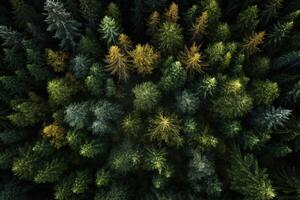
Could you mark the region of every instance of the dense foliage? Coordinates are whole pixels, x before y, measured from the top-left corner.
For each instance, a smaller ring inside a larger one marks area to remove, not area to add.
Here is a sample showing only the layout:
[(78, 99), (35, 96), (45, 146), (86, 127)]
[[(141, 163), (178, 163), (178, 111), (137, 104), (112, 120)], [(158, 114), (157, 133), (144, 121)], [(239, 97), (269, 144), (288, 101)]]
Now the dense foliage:
[(300, 0), (110, 0), (10, 0), (1, 2), (0, 9), (0, 200), (29, 200), (33, 199), (50, 200), (231, 200), (300, 200), (300, 130)]

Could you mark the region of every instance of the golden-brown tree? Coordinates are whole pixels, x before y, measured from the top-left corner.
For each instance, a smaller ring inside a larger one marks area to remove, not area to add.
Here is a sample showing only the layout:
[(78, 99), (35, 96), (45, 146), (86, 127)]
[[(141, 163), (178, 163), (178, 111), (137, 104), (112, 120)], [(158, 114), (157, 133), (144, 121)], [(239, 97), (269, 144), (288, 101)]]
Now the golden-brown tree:
[(42, 132), (43, 136), (50, 139), (51, 144), (56, 148), (58, 149), (65, 145), (66, 143), (66, 137), (65, 139), (66, 134), (66, 130), (61, 126), (57, 124), (53, 123), (45, 127), (44, 128)]
[(143, 45), (139, 44), (130, 52), (130, 56), (132, 57), (132, 61), (134, 66), (139, 74), (145, 75), (147, 74), (151, 74), (160, 56), (159, 54), (151, 45), (147, 44)]
[(203, 60), (204, 56), (202, 52), (200, 52), (200, 46), (197, 46), (194, 42), (190, 48), (186, 47), (185, 48), (184, 52), (181, 53), (180, 57), (180, 61), (185, 65), (187, 70), (191, 72), (191, 73), (198, 72), (198, 73), (203, 72), (203, 69), (207, 66), (204, 62)]
[(165, 16), (167, 21), (176, 23), (179, 19), (178, 9), (178, 5), (176, 3), (172, 2), (172, 3), (169, 7), (169, 8), (165, 10)]
[(129, 78), (129, 74), (130, 66), (128, 61), (128, 57), (123, 53), (122, 53), (120, 48), (118, 46), (112, 45), (114, 46), (111, 46), (107, 55), (106, 56), (105, 61), (107, 64), (105, 67), (107, 71), (108, 71), (113, 75), (117, 75), (120, 81), (121, 80), (126, 80)]
[(60, 51), (54, 51), (50, 49), (48, 49), (47, 52), (47, 57), (48, 63), (51, 67), (52, 66), (54, 72), (60, 72), (64, 71), (64, 67), (66, 59), (70, 56), (64, 52)]
[(190, 30), (192, 34), (192, 39), (196, 39), (205, 34), (206, 29), (208, 25), (208, 13), (209, 12), (205, 11), (198, 17), (197, 17), (195, 22), (192, 26), (191, 30)]
[(264, 38), (265, 34), (265, 32), (260, 32), (258, 33), (254, 33), (245, 40), (245, 43), (244, 43), (242, 48), (243, 50), (247, 55), (251, 55), (256, 53), (260, 51), (260, 50), (258, 46), (263, 43)]
[(155, 33), (153, 32), (157, 29), (160, 22), (160, 15), (158, 11), (155, 11), (151, 13), (147, 20), (148, 33), (150, 33), (148, 34)]
[(118, 40), (118, 45), (122, 50), (123, 52), (127, 52), (131, 50), (133, 46), (133, 44), (131, 40), (126, 34), (123, 33), (119, 35)]

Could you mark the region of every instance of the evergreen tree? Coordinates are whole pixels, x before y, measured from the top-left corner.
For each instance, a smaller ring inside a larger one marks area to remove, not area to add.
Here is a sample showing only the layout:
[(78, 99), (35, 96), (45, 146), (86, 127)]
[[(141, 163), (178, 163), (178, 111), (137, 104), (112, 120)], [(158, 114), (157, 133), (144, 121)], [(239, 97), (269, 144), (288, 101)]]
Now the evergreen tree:
[(246, 53), (247, 55), (251, 55), (260, 51), (261, 50), (257, 47), (262, 44), (264, 39), (265, 34), (264, 32), (260, 32), (258, 33), (253, 33), (250, 37), (246, 39), (244, 44), (243, 45), (243, 49)]
[(258, 17), (258, 9), (256, 5), (252, 5), (254, 6), (250, 6), (246, 9), (241, 12), (238, 16), (237, 22), (238, 26), (240, 32), (248, 35), (249, 34), (255, 30), (259, 22)]
[(70, 127), (77, 129), (82, 129), (88, 125), (89, 117), (89, 108), (90, 110), (89, 104), (88, 102), (85, 102), (81, 103), (74, 103), (67, 106), (64, 113), (65, 113), (64, 121), (67, 122)]
[(107, 71), (108, 71), (113, 75), (117, 75), (119, 79), (120, 80), (124, 80), (126, 81), (129, 77), (129, 72), (130, 68), (128, 58), (129, 57), (124, 54), (123, 54), (118, 46), (114, 46), (114, 45), (110, 47), (108, 54), (106, 57), (105, 62), (108, 64), (105, 66)]
[(252, 199), (263, 200), (274, 199), (276, 196), (275, 190), (268, 176), (266, 169), (261, 169), (258, 164), (257, 160), (255, 159), (253, 155), (249, 154), (242, 156), (239, 150), (236, 149), (231, 156), (231, 166), (228, 171), (229, 176), (231, 181), (231, 188), (236, 191), (242, 194), (245, 198), (250, 200)]
[(54, 147), (58, 149), (65, 145), (66, 143), (65, 134), (66, 136), (66, 130), (61, 126), (57, 124), (51, 124), (45, 127), (44, 126), (43, 133), (42, 131), (44, 137), (49, 138), (51, 143)]
[(21, 34), (19, 32), (12, 30), (13, 29), (6, 26), (1, 25), (0, 28), (0, 36), (2, 40), (3, 40), (2, 45), (6, 47), (14, 47), (18, 46), (21, 42)]
[(79, 28), (80, 24), (76, 21), (71, 18), (71, 13), (67, 12), (62, 3), (54, 0), (48, 0), (45, 2), (44, 9), (47, 13), (47, 17), (45, 21), (49, 24), (48, 25), (47, 31), (55, 31), (55, 35), (53, 37), (58, 39), (61, 40), (60, 46), (63, 48), (69, 48), (69, 46), (73, 47), (76, 45), (75, 40), (79, 33)]
[(63, 78), (55, 79), (54, 79), (48, 82), (47, 91), (48, 89), (49, 97), (50, 101), (58, 105), (65, 105), (69, 103), (70, 103), (72, 97), (77, 93), (79, 89), (77, 83), (72, 76)]
[(54, 51), (50, 49), (48, 49), (47, 52), (47, 60), (48, 64), (52, 67), (54, 72), (61, 72), (65, 70), (65, 62), (68, 57), (68, 56), (65, 52), (61, 51)]
[(85, 80), (85, 84), (87, 88), (91, 95), (98, 97), (104, 92), (105, 88), (105, 80), (106, 76), (105, 76), (103, 67), (100, 64), (96, 63), (92, 65), (89, 70), (89, 73)]
[(123, 119), (122, 124), (122, 128), (124, 132), (127, 136), (130, 136), (137, 137), (140, 131), (142, 130), (143, 126), (141, 118), (138, 113), (130, 113)]
[(83, 17), (90, 22), (95, 23), (99, 21), (100, 17), (99, 15), (100, 15), (102, 8), (102, 3), (98, 1), (94, 0), (80, 0), (80, 10)]
[(187, 79), (187, 73), (182, 66), (181, 62), (177, 61), (174, 61), (173, 57), (169, 57), (164, 63), (164, 67), (163, 74), (159, 83), (160, 89), (161, 87), (163, 91), (168, 92), (178, 89), (184, 85)]
[(168, 7), (170, 8), (166, 9), (165, 14), (166, 20), (170, 22), (176, 23), (179, 19), (179, 15), (178, 10), (179, 12), (178, 5), (176, 3), (172, 2), (172, 4)]
[(114, 18), (107, 16), (105, 16), (102, 20), (98, 30), (101, 34), (102, 35), (102, 39), (106, 41), (107, 46), (109, 46), (113, 44), (116, 44), (118, 36), (119, 36), (120, 32), (120, 28), (118, 24)]
[(279, 97), (279, 91), (278, 84), (270, 81), (268, 80), (264, 81), (255, 81), (253, 84), (252, 95), (254, 99), (254, 100), (257, 104), (261, 104), (270, 105), (275, 99)]
[(182, 48), (183, 44), (183, 40), (182, 29), (178, 26), (180, 25), (170, 22), (164, 22), (159, 28), (156, 37), (156, 41), (159, 49), (163, 54), (168, 55), (173, 55), (175, 54)]
[(83, 55), (77, 55), (72, 61), (73, 66), (73, 70), (76, 77), (81, 78), (87, 77), (86, 76), (89, 70), (90, 65), (91, 67), (92, 62), (89, 58)]
[(88, 188), (89, 186), (92, 182), (92, 178), (88, 170), (82, 170), (80, 171), (76, 171), (76, 173), (72, 187), (72, 192), (76, 194), (80, 194), (85, 192)]
[(135, 109), (142, 111), (152, 111), (159, 102), (159, 101), (161, 97), (161, 92), (160, 92), (155, 84), (151, 82), (145, 82), (141, 84), (135, 86), (132, 91), (135, 97), (134, 101), (133, 102)]
[(163, 113), (158, 113), (154, 118), (150, 120), (149, 131), (149, 133), (151, 140), (157, 140), (160, 142), (164, 142), (168, 145), (172, 145), (179, 146), (183, 144), (183, 139), (180, 134), (181, 129), (180, 123), (178, 118), (175, 114), (169, 115), (167, 115)]
[(80, 155), (81, 155), (88, 158), (92, 158), (98, 155), (103, 152), (104, 145), (98, 141), (88, 141), (80, 147)]
[(275, 46), (282, 44), (282, 43), (289, 35), (289, 34), (293, 28), (294, 27), (294, 23), (292, 22), (288, 22), (284, 23), (279, 23), (274, 25), (273, 28), (267, 36), (269, 37), (267, 38), (269, 43), (274, 45)]
[(132, 58), (132, 62), (138, 73), (144, 75), (151, 74), (157, 63), (159, 58), (159, 56), (158, 52), (155, 51), (153, 47), (147, 44), (146, 45), (142, 45), (138, 44), (130, 53), (130, 55)]
[(53, 159), (52, 161), (46, 162), (44, 166), (36, 172), (36, 175), (34, 179), (35, 182), (38, 183), (55, 182), (59, 180), (64, 172), (64, 171), (66, 168), (66, 163), (61, 159)]
[(180, 112), (187, 114), (194, 114), (197, 110), (199, 106), (200, 102), (199, 103), (199, 98), (193, 93), (187, 90), (183, 90), (180, 95), (179, 94), (176, 98), (176, 102), (177, 108), (178, 108)]
[(96, 173), (96, 175), (95, 182), (97, 187), (101, 187), (106, 186), (110, 183), (111, 179), (111, 177), (110, 173), (106, 170), (102, 169), (98, 169)]
[(196, 46), (196, 45), (194, 42), (193, 45), (189, 48), (185, 47), (185, 51), (181, 53), (181, 62), (185, 65), (187, 70), (192, 73), (197, 72), (199, 73), (204, 71), (202, 70), (207, 66), (203, 61), (203, 57), (204, 57), (202, 52), (200, 52), (200, 46)]
[(202, 36), (206, 34), (206, 29), (208, 25), (208, 17), (209, 19), (208, 12), (206, 11), (204, 11), (201, 15), (197, 17), (195, 22), (192, 26), (191, 30), (190, 30), (192, 34), (192, 39), (196, 39), (201, 37)]

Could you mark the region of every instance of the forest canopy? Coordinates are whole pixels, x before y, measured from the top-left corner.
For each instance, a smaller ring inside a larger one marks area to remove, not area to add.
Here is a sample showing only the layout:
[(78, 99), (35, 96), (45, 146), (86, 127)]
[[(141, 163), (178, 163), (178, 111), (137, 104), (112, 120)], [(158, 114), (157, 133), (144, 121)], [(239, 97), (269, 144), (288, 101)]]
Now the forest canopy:
[(300, 75), (300, 0), (90, 0), (9, 0), (1, 3), (0, 10), (0, 200), (198, 200), (300, 200)]

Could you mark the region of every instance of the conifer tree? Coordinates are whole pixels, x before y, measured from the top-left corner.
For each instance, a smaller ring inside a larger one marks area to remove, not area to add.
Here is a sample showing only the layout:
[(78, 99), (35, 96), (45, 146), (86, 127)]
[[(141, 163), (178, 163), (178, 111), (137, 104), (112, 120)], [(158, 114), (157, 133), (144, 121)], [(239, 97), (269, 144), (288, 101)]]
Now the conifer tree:
[(199, 98), (193, 93), (187, 90), (183, 90), (176, 98), (176, 104), (179, 111), (185, 114), (194, 114), (197, 110), (199, 106), (200, 102), (199, 103)]
[(61, 159), (54, 159), (50, 161), (45, 163), (45, 164), (42, 168), (38, 170), (34, 179), (35, 182), (38, 183), (55, 182), (59, 180), (61, 176), (64, 172), (66, 168), (66, 163)]
[(281, 23), (275, 24), (273, 27), (273, 28), (267, 36), (268, 42), (269, 43), (275, 46), (281, 45), (285, 38), (286, 39), (289, 35), (294, 26), (294, 24), (291, 20), (291, 22)]
[(54, 0), (46, 0), (44, 7), (45, 12), (46, 10), (47, 17), (45, 21), (49, 24), (48, 25), (47, 31), (55, 31), (55, 35), (53, 37), (58, 39), (61, 40), (60, 47), (65, 48), (74, 47), (76, 45), (75, 40), (76, 38), (79, 34), (79, 28), (80, 24), (76, 21), (71, 18), (71, 13), (67, 12), (62, 3)]
[(267, 1), (263, 9), (262, 10), (262, 18), (264, 21), (266, 25), (273, 17), (277, 17), (278, 13), (278, 12), (282, 7), (283, 0), (271, 0)]
[(206, 11), (204, 11), (201, 15), (197, 17), (195, 22), (192, 26), (191, 31), (192, 35), (192, 39), (196, 39), (201, 37), (199, 36), (202, 36), (206, 34), (206, 29), (208, 25), (208, 17), (209, 19), (208, 12)]
[(132, 51), (133, 43), (129, 37), (126, 35), (127, 34), (121, 33), (118, 38), (118, 46), (120, 46), (120, 48), (121, 48), (123, 52), (129, 52), (131, 49)]
[(106, 186), (110, 183), (111, 179), (111, 177), (110, 173), (106, 170), (102, 169), (98, 169), (96, 173), (96, 175), (95, 182), (97, 187), (101, 187)]
[(85, 192), (88, 188), (89, 186), (92, 182), (92, 178), (88, 170), (82, 170), (80, 171), (76, 171), (76, 173), (72, 187), (72, 192), (76, 194), (80, 194)]
[(102, 10), (102, 6), (101, 2), (94, 0), (80, 0), (80, 10), (82, 14), (83, 17), (87, 20), (93, 23), (95, 23), (99, 21), (100, 17), (101, 16), (99, 16), (101, 12), (100, 11)]
[(142, 121), (139, 115), (140, 114), (134, 113), (130, 114), (128, 114), (122, 121), (122, 128), (124, 132), (127, 136), (131, 136), (135, 137), (139, 135), (137, 134), (142, 130), (143, 124), (142, 126)]
[(114, 18), (107, 16), (105, 16), (102, 20), (98, 30), (101, 34), (102, 39), (106, 42), (107, 46), (114, 45), (117, 43), (117, 39), (120, 33), (120, 28), (118, 24)]
[(71, 100), (72, 96), (74, 96), (78, 91), (78, 86), (76, 82), (72, 76), (63, 78), (55, 79), (54, 79), (48, 82), (47, 91), (48, 89), (49, 97), (50, 101), (58, 105), (64, 105), (68, 104)]
[(132, 62), (138, 73), (144, 75), (151, 74), (157, 63), (159, 58), (159, 56), (158, 52), (155, 51), (153, 47), (148, 44), (144, 45), (142, 45), (138, 44), (130, 53), (131, 59), (132, 57)]
[(74, 103), (67, 106), (64, 113), (65, 113), (64, 119), (65, 123), (66, 121), (70, 127), (77, 129), (82, 129), (88, 125), (89, 109), (90, 109), (89, 104), (88, 102), (85, 102), (81, 103)]
[(181, 53), (181, 61), (186, 67), (188, 71), (192, 73), (197, 72), (202, 72), (204, 67), (208, 66), (203, 62), (203, 55), (201, 51), (200, 53), (200, 46), (196, 46), (196, 45), (194, 42), (193, 45), (189, 48), (185, 47), (185, 51)]
[(19, 32), (12, 30), (13, 29), (6, 26), (1, 25), (0, 28), (0, 36), (3, 41), (2, 45), (5, 46), (10, 47), (14, 47), (18, 46), (21, 42), (21, 34)]
[(232, 153), (231, 158), (231, 166), (228, 171), (229, 176), (231, 181), (231, 188), (236, 191), (242, 194), (245, 198), (250, 200), (252, 199), (263, 200), (274, 199), (276, 196), (275, 190), (268, 176), (266, 169), (261, 169), (258, 164), (258, 162), (253, 155), (249, 154), (242, 156), (239, 150), (235, 149)]
[(92, 62), (89, 58), (84, 55), (79, 54), (72, 60), (73, 68), (74, 73), (76, 77), (81, 78), (87, 77), (86, 76), (89, 70), (90, 65), (91, 67)]
[(92, 95), (99, 97), (104, 92), (105, 88), (105, 80), (106, 78), (103, 67), (98, 63), (95, 63), (90, 67), (89, 72), (89, 73), (85, 80), (85, 84), (88, 90), (91, 94)]
[(134, 101), (133, 102), (135, 109), (142, 111), (152, 111), (159, 102), (159, 101), (161, 97), (161, 92), (160, 92), (155, 84), (151, 82), (145, 82), (141, 84), (135, 86), (132, 91), (135, 97)]
[(165, 10), (165, 16), (167, 21), (175, 23), (179, 20), (179, 15), (178, 10), (179, 12), (178, 5), (176, 3), (172, 2), (168, 9)]
[(51, 144), (56, 148), (58, 149), (65, 145), (66, 144), (66, 140), (65, 138), (66, 134), (66, 130), (61, 126), (57, 124), (51, 124), (45, 127), (44, 128), (42, 132), (43, 136), (50, 139)]
[(98, 155), (103, 152), (104, 145), (98, 141), (88, 141), (80, 147), (80, 155), (81, 155), (88, 158), (92, 158)]
[(264, 32), (260, 32), (258, 33), (253, 33), (250, 37), (246, 39), (244, 44), (243, 45), (243, 49), (246, 53), (247, 55), (251, 55), (260, 51), (260, 50), (258, 46), (262, 44), (264, 40), (265, 33)]
[(65, 62), (68, 57), (69, 56), (65, 53), (61, 51), (54, 51), (50, 49), (48, 49), (47, 52), (47, 60), (48, 64), (52, 67), (54, 72), (61, 72), (65, 70)]
[(258, 17), (258, 9), (256, 5), (252, 5), (254, 6), (250, 6), (246, 9), (241, 12), (238, 16), (237, 22), (239, 30), (241, 31), (241, 33), (247, 34), (247, 35), (254, 31), (255, 31), (256, 28), (259, 22)]
[(183, 86), (185, 83), (187, 78), (187, 74), (180, 61), (174, 61), (173, 57), (170, 57), (165, 61), (164, 66), (163, 74), (159, 83), (159, 85), (165, 92), (169, 92), (179, 88)]
[(279, 91), (278, 84), (270, 81), (268, 80), (264, 81), (255, 81), (253, 84), (252, 95), (256, 103), (261, 104), (270, 105), (275, 99), (279, 97)]
[(183, 139), (180, 134), (181, 128), (182, 130), (178, 117), (174, 114), (169, 115), (162, 113), (158, 113), (154, 118), (150, 120), (149, 131), (149, 135), (151, 139), (152, 140), (156, 140), (159, 142), (165, 142), (167, 145), (180, 146), (183, 144)]
[(159, 49), (163, 54), (168, 55), (173, 55), (175, 54), (182, 48), (183, 44), (183, 40), (182, 29), (178, 26), (180, 25), (170, 22), (164, 22), (159, 28), (156, 37), (156, 41)]
[(113, 75), (117, 75), (120, 81), (121, 80), (128, 80), (129, 76), (130, 64), (129, 66), (128, 56), (121, 52), (120, 48), (117, 46), (113, 46), (115, 45), (111, 46), (107, 55), (106, 56), (105, 62), (108, 64), (105, 66), (107, 71), (108, 71)]
[(157, 29), (159, 25), (161, 19), (160, 18), (160, 13), (157, 11), (153, 11), (149, 16), (147, 21), (148, 33), (151, 34), (155, 33), (155, 32)]

